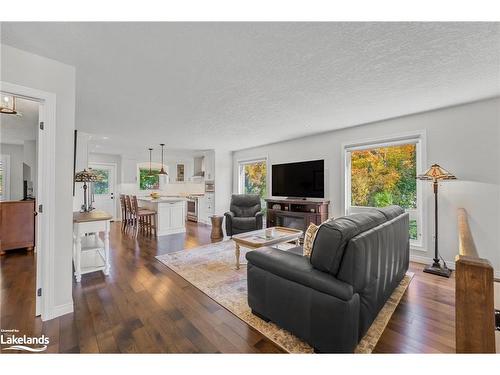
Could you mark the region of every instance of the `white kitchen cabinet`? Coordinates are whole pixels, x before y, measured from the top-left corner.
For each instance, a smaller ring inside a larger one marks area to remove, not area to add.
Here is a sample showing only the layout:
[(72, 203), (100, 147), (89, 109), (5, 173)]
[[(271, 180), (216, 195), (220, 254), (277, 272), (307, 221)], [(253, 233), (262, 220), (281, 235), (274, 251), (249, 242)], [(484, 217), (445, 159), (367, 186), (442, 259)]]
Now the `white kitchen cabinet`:
[(198, 221), (207, 224), (211, 224), (210, 216), (214, 215), (215, 210), (214, 209), (214, 193), (204, 193), (206, 194), (198, 199)]

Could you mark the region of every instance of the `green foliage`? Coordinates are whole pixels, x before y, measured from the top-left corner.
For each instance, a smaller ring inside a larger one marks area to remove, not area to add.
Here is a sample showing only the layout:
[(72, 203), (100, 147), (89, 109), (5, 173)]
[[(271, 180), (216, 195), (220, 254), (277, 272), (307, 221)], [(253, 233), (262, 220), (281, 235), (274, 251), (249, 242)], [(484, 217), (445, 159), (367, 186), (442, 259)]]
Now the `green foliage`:
[(99, 195), (104, 194), (108, 194), (109, 192), (109, 170), (96, 169), (92, 169), (95, 174), (99, 175), (101, 180), (93, 183), (93, 187), (94, 193)]
[(367, 150), (353, 151), (351, 155), (351, 205), (356, 206), (363, 206), (380, 207), (395, 204), (407, 209), (416, 209), (416, 147), (413, 143), (406, 145), (384, 147)]
[(154, 190), (159, 189), (159, 177), (158, 173), (161, 171), (158, 169), (152, 169), (151, 172), (151, 176), (149, 173), (149, 168), (145, 169), (146, 168), (140, 168), (139, 171), (139, 186), (140, 190)]
[[(407, 209), (415, 209), (417, 204), (416, 183), (416, 147), (413, 143), (405, 145), (384, 147), (367, 150), (353, 151), (351, 155), (351, 205), (356, 206), (382, 207), (395, 204)], [(417, 220), (411, 220), (409, 234), (412, 240), (418, 240)]]
[(258, 163), (247, 164), (243, 166), (244, 170), (244, 194), (257, 194), (263, 199), (267, 196), (267, 186), (266, 182), (267, 170), (267, 166), (265, 161), (257, 162)]
[(416, 240), (418, 239), (417, 222), (416, 220), (410, 220), (409, 227), (409, 235), (411, 240)]

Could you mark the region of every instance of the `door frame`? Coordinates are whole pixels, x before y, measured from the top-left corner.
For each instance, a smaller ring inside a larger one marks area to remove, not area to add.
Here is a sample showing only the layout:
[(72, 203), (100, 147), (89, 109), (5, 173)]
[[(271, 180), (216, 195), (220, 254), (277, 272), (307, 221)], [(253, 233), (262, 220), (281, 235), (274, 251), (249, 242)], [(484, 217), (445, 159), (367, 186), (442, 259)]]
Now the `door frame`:
[(112, 167), (114, 171), (113, 176), (113, 197), (114, 203), (113, 201), (114, 212), (111, 213), (113, 217), (113, 220), (118, 220), (117, 193), (117, 184), (116, 186), (117, 178), (117, 163), (111, 162), (95, 162), (89, 161), (88, 164), (89, 167), (98, 166), (108, 167)]
[[(39, 206), (35, 208), (37, 212), (36, 223), (36, 287), (34, 292), (36, 301), (35, 314), (41, 316), (42, 321), (46, 321), (58, 315), (54, 310), (55, 266), (55, 188), (56, 184), (55, 177), (56, 158), (55, 153), (56, 119), (56, 94), (3, 81), (0, 81), (0, 90), (4, 93), (39, 102), (39, 123), (44, 122), (43, 131), (38, 127), (38, 143), (37, 162), (38, 166), (37, 177), (37, 205), (43, 205), (43, 212), (39, 212)], [(42, 291), (40, 297), (37, 292), (39, 287)]]

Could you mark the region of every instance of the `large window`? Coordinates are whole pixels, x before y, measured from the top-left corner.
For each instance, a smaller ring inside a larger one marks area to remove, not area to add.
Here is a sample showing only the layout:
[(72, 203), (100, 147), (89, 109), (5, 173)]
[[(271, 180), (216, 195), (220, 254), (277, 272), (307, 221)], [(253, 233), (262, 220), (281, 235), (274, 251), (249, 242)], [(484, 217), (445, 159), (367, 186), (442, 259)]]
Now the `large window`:
[(409, 235), (413, 246), (422, 246), (422, 205), (419, 185), (415, 177), (420, 169), (421, 137), (413, 137), (391, 141), (349, 146), (345, 147), (346, 165), (346, 214), (355, 213), (371, 207), (384, 207), (390, 205), (398, 205), (405, 209), (410, 215), (410, 230)]
[(239, 163), (239, 194), (257, 194), (263, 199), (267, 197), (267, 159), (259, 159), (257, 160), (243, 161)]
[(150, 168), (139, 168), (139, 190), (155, 190), (159, 189), (159, 175), (160, 169), (152, 169), (150, 174)]

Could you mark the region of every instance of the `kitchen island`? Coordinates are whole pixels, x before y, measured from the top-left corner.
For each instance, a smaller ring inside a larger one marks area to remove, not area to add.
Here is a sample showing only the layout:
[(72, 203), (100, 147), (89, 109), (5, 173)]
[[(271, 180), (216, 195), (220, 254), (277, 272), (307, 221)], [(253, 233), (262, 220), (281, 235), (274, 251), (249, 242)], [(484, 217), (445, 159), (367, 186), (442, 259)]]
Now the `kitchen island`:
[(148, 197), (138, 197), (138, 203), (141, 208), (157, 211), (156, 222), (157, 228), (156, 232), (157, 236), (170, 235), (170, 234), (183, 233), (186, 231), (185, 223), (186, 217), (186, 199), (181, 197), (162, 197), (155, 199)]

